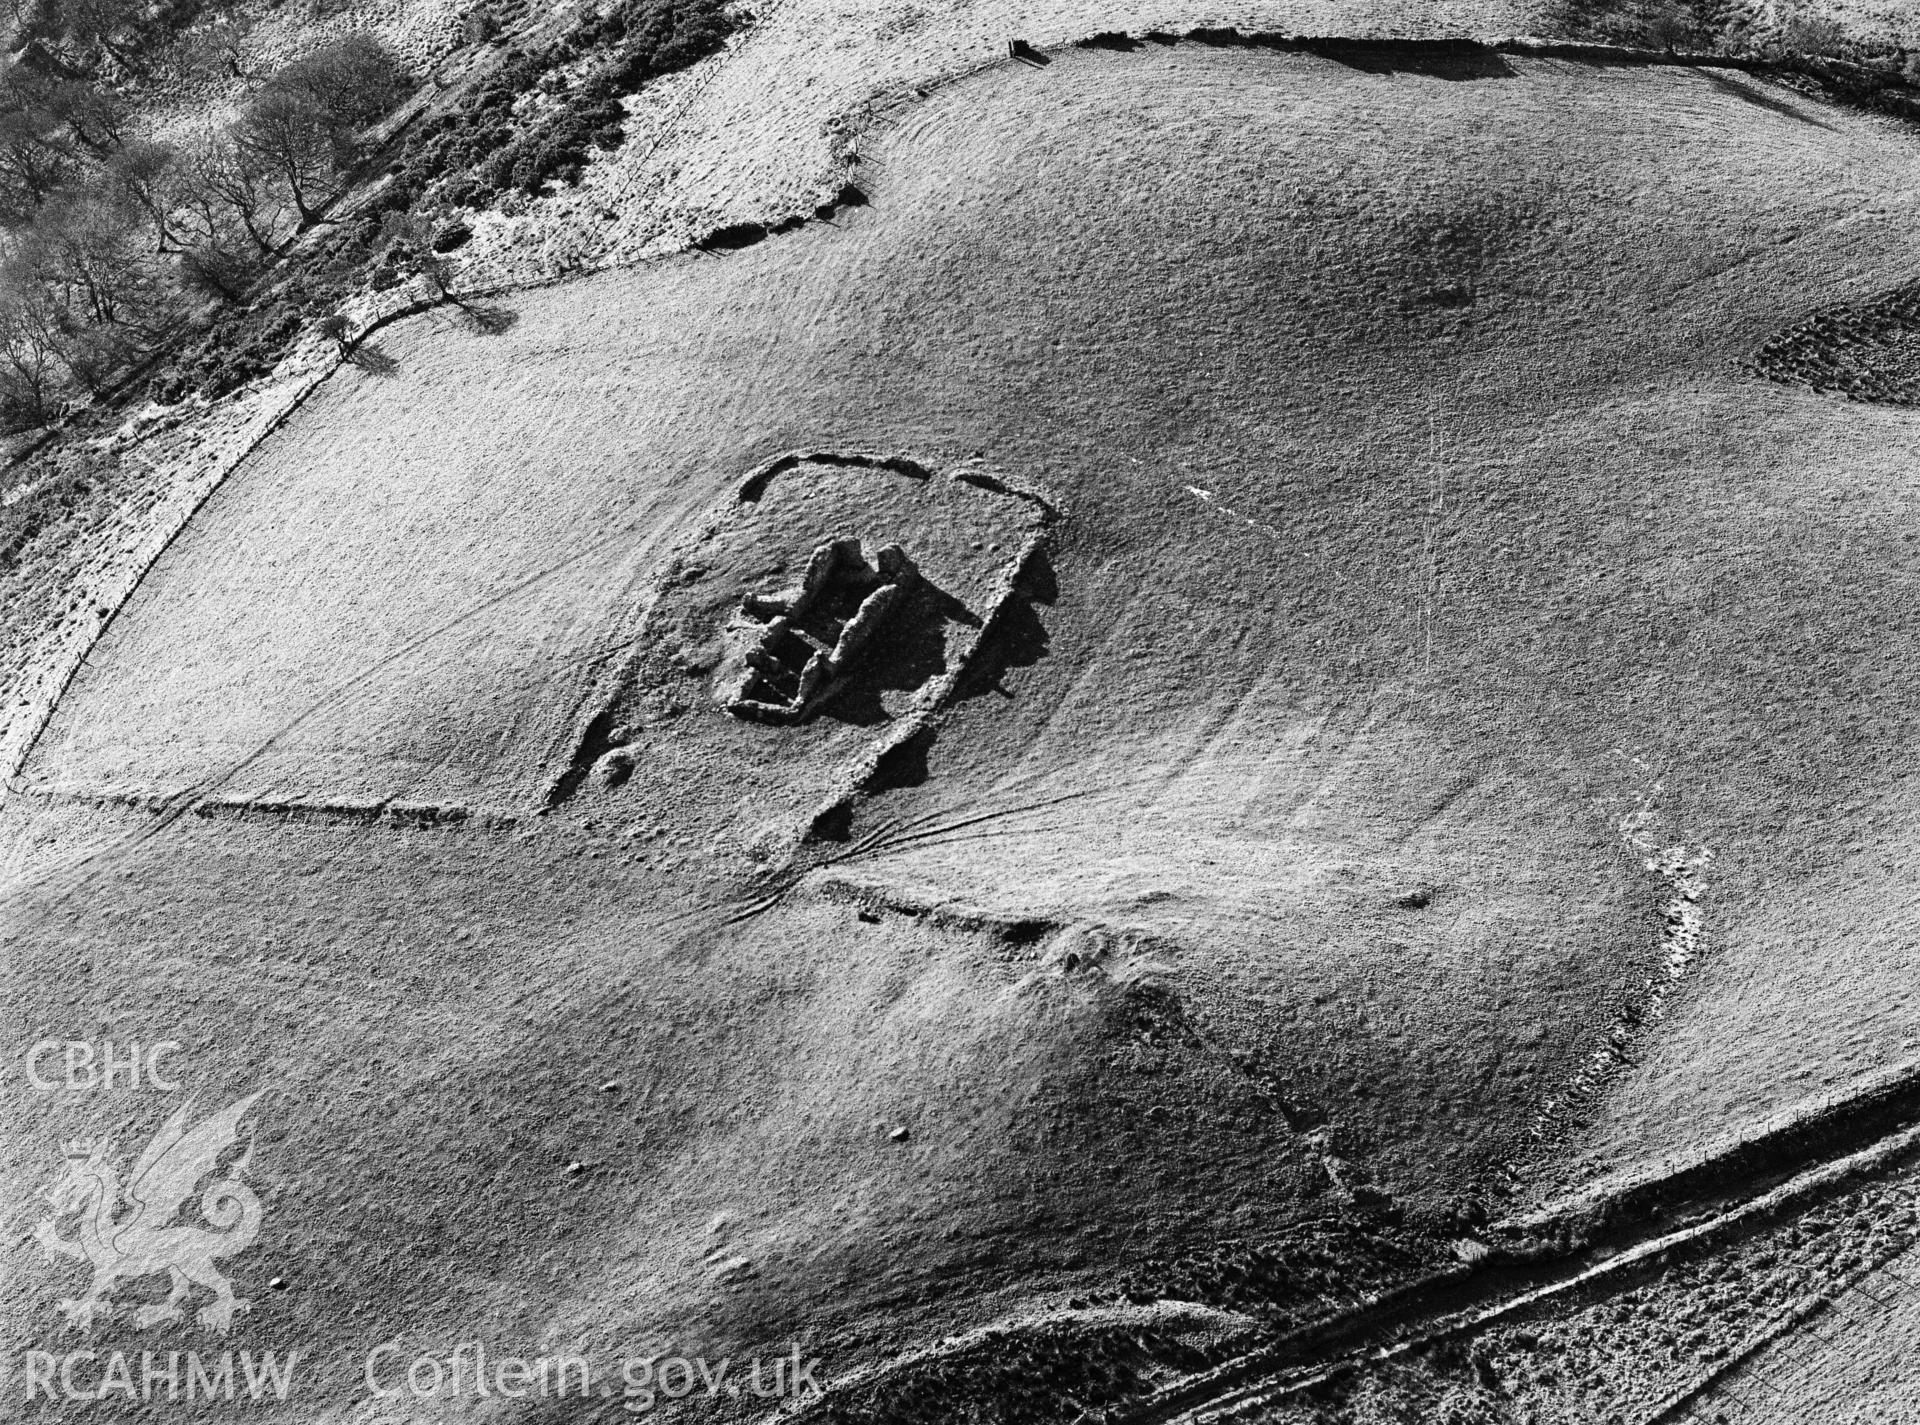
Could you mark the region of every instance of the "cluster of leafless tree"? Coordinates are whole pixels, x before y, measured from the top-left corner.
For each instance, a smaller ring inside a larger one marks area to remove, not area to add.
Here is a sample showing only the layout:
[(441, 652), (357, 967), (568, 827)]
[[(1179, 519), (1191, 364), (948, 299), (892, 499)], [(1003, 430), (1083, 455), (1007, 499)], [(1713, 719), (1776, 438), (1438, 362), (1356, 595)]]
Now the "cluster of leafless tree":
[[(130, 0), (3, 0), (0, 26), (10, 21), (14, 48), (0, 75), (0, 391), (0, 425), (39, 424), (68, 393), (100, 390), (176, 326), (184, 309), (243, 297), (291, 240), (318, 224), (359, 158), (360, 135), (406, 92), (407, 79), (394, 57), (370, 35), (351, 34), (265, 76), (247, 73), (239, 29), (228, 22), (162, 34), (165, 6)], [(188, 61), (243, 81), (250, 91), (233, 120), (170, 143), (136, 136), (127, 97), (161, 43), (183, 43)]]
[(1733, 0), (1550, 0), (1542, 14), (1545, 31), (1675, 51), (1692, 50), (1761, 55), (1777, 59), (1799, 56), (1845, 57), (1859, 48), (1839, 23), (1811, 0), (1775, 0), (1758, 7)]

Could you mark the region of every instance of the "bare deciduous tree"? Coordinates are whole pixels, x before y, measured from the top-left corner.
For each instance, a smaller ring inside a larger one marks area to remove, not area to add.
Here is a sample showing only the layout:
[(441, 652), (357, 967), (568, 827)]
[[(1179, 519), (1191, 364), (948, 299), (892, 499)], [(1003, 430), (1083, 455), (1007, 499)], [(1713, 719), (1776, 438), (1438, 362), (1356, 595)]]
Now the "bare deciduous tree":
[(148, 10), (144, 0), (53, 0), (47, 7), (59, 37), (85, 61), (95, 52), (102, 52), (131, 73), (145, 73), (146, 66), (140, 50), (148, 23)]
[(318, 325), (319, 332), (334, 342), (340, 354), (344, 357), (350, 350), (349, 338), (351, 323), (345, 315), (340, 313), (332, 313), (321, 319)]
[(255, 98), (234, 130), (234, 140), (243, 155), (275, 178), (287, 193), (303, 231), (319, 222), (342, 165), (343, 153), (339, 134), (329, 122), (325, 111), (309, 97), (292, 91), (266, 91)]
[(224, 18), (189, 32), (181, 39), (179, 52), (182, 65), (189, 73), (210, 74), (236, 80), (252, 88), (260, 78), (250, 61), (246, 42), (253, 28), (250, 20)]
[(177, 151), (169, 145), (151, 141), (137, 141), (122, 148), (108, 159), (102, 170), (103, 180), (121, 200), (143, 216), (153, 233), (156, 253), (180, 252), (184, 245), (177, 231), (180, 181)]
[(1681, 47), (1697, 42), (1699, 27), (1691, 11), (1677, 0), (1657, 0), (1645, 13), (1640, 25), (1641, 34), (1649, 45), (1660, 48), (1671, 54)]
[(176, 214), (183, 214), (190, 248), (236, 254), (244, 245), (256, 265), (278, 252), (285, 207), (276, 186), (250, 155), (225, 135), (209, 130), (183, 148), (177, 161)]
[(1791, 55), (1843, 56), (1851, 49), (1851, 43), (1844, 26), (1829, 16), (1813, 16), (1797, 10), (1783, 17), (1778, 33), (1778, 43), (1781, 49)]
[(341, 133), (367, 125), (390, 111), (407, 92), (408, 79), (398, 59), (373, 35), (355, 31), (286, 66), (271, 78), (263, 91), (297, 95), (311, 102), (332, 129)]
[(0, 263), (0, 422), (13, 429), (40, 424), (48, 419), (65, 374), (60, 352), (57, 318), (50, 301), (32, 282)]
[(435, 250), (433, 240), (441, 213), (431, 208), (417, 211), (389, 212), (383, 216), (375, 251), (399, 257), (430, 283), (441, 297), (453, 299), (449, 284), (453, 267), (445, 255)]
[[(362, 128), (390, 110), (407, 88), (404, 71), (389, 51), (370, 35), (348, 35), (283, 68), (256, 91), (236, 122), (175, 146), (130, 138), (126, 102), (92, 75), (104, 63), (134, 70), (161, 14), (150, 0), (0, 0), (0, 22), (11, 5), (24, 58), (0, 67), (0, 219), (19, 229), (0, 269), (0, 417), (14, 422), (45, 409), (67, 380), (98, 390), (171, 326), (181, 288), (225, 300), (242, 299), (292, 235), (318, 224), (353, 165)], [(242, 26), (219, 22), (191, 43), (191, 61), (246, 80)], [(417, 244), (417, 266), (445, 284), (439, 258), (425, 239)]]
[(140, 217), (108, 190), (84, 190), (60, 195), (43, 206), (17, 248), (16, 261), (35, 275), (66, 311), (70, 329), (113, 329), (116, 341), (146, 339), (160, 332), (170, 314), (159, 271), (142, 239)]
[(18, 108), (0, 112), (0, 222), (18, 224), (29, 220), (37, 207), (78, 172), (74, 156), (61, 137), (57, 122), (45, 110)]
[(106, 159), (125, 143), (132, 114), (131, 106), (118, 92), (105, 86), (78, 80), (63, 80), (51, 85), (46, 108), (68, 131), (79, 144), (97, 158)]

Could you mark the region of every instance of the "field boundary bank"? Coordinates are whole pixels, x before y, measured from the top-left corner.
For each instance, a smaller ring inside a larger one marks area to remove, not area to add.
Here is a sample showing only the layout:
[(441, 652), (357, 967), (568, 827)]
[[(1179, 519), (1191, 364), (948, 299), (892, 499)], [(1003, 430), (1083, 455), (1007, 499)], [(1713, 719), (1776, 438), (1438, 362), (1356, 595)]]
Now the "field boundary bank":
[[(204, 819), (295, 824), (351, 825), (414, 828), (509, 830), (520, 824), (524, 817), (501, 809), (393, 800), (316, 801), (293, 798), (212, 797), (191, 800), (184, 808), (185, 814)], [(45, 803), (126, 810), (158, 816), (181, 813), (183, 793), (70, 791), (42, 786), (29, 786), (18, 789), (22, 798)]]
[(884, 855), (890, 845), (883, 840), (870, 844), (863, 841), (855, 851), (808, 868), (796, 886), (803, 892), (823, 902), (902, 917), (955, 934), (988, 934), (1039, 959), (1046, 943), (1065, 932), (1087, 932), (1144, 953), (1178, 953), (1184, 948), (1177, 942), (1146, 931), (1099, 920), (1045, 915), (1018, 915), (999, 912), (957, 899), (934, 900), (910, 894), (886, 885), (854, 879), (837, 870), (870, 855)]

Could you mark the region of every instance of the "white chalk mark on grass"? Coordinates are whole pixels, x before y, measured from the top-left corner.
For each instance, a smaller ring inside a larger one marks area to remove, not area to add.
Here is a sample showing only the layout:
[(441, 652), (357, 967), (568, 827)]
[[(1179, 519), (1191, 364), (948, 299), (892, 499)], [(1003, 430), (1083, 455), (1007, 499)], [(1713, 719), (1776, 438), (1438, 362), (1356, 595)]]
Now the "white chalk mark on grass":
[(1189, 484), (1182, 487), (1209, 507), (1252, 528), (1260, 531), (1275, 539), (1285, 538), (1282, 532), (1273, 526), (1242, 514), (1237, 510), (1218, 501), (1212, 492), (1201, 487)]

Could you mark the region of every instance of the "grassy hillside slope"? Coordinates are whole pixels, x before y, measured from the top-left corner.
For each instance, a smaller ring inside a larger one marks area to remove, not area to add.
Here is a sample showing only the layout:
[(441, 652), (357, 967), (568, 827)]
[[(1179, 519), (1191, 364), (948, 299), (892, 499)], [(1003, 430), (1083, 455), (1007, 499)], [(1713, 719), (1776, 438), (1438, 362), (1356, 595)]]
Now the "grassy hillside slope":
[[(555, 673), (598, 652), (663, 547), (758, 463), (787, 448), (898, 451), (939, 470), (967, 463), (1053, 492), (1065, 518), (997, 646), (931, 744), (891, 763), (820, 870), (759, 915), (770, 883), (751, 844), (690, 833), (632, 788), (593, 789), (532, 828), (329, 826), (9, 805), (35, 865), (130, 834), (117, 850), (7, 902), (11, 1033), (163, 1033), (187, 1043), (206, 1095), (276, 1087), (261, 1155), (276, 1225), (250, 1272), (293, 1282), (244, 1323), (252, 1341), (323, 1338), (343, 1399), (364, 1346), (399, 1329), (425, 1342), (520, 1336), (614, 1350), (675, 1330), (724, 1350), (805, 1337), (842, 1369), (1069, 1293), (1169, 1285), (1166, 1260), (1235, 1238), (1327, 1252), (1363, 1284), (1406, 1270), (1510, 1189), (1553, 1177), (1557, 1099), (1667, 964), (1655, 851), (1709, 848), (1708, 949), (1659, 1032), (1710, 1024), (1723, 985), (1784, 983), (1773, 943), (1746, 930), (1820, 894), (1836, 929), (1892, 915), (1847, 858), (1902, 854), (1903, 821), (1855, 822), (1861, 805), (1896, 807), (1912, 726), (1915, 626), (1892, 593), (1911, 575), (1912, 418), (1752, 379), (1739, 365), (1775, 328), (1821, 304), (1906, 280), (1919, 153), (1904, 134), (1741, 77), (1514, 59), (1326, 58), (1179, 44), (1000, 68), (902, 110), (873, 147), (866, 205), (746, 249), (524, 294), (499, 336), (425, 320), (389, 329), (375, 371), (344, 370), (238, 474), (117, 619), (27, 770), (46, 789), (177, 788), (287, 732), (229, 785), (281, 801), (438, 794), (513, 803), (584, 709), (555, 699)], [(1698, 1112), (1779, 1103), (1781, 1034), (1756, 1032), (1689, 1080)], [(1843, 1074), (1885, 1059), (1912, 1023), (1835, 1013), (1797, 1023), (1792, 1048)], [(10, 1088), (10, 1181), (37, 1181), (53, 1140), (101, 1111)], [(13, 1342), (46, 1337), (53, 1271), (15, 1234)], [(1899, 940), (1860, 938), (1832, 993), (1862, 995), (1895, 973)], [(1261, 1309), (1305, 1310), (1325, 1278), (1288, 1268)], [(1232, 1304), (1229, 1272), (1178, 1291)], [(677, 745), (671, 717), (646, 732), (665, 760)], [(137, 1138), (158, 1105), (116, 1105)]]

